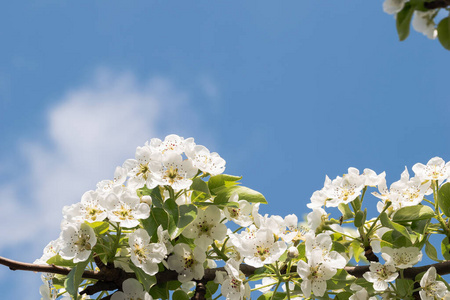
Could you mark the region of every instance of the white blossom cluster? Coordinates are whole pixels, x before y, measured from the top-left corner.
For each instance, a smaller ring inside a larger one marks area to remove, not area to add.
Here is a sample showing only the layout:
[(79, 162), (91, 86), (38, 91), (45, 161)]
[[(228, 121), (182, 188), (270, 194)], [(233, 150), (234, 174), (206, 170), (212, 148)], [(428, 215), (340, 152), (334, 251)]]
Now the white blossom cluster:
[[(434, 20), (437, 13), (437, 9), (425, 11), (415, 10), (412, 22), (413, 28), (418, 32), (422, 33), (430, 39), (436, 39), (438, 34)], [(410, 0), (385, 0), (383, 3), (383, 11), (394, 16), (397, 17), (398, 12), (402, 11), (405, 6)]]
[[(404, 270), (414, 266), (422, 260), (421, 249), (426, 241), (425, 234), (419, 235), (407, 245), (396, 245), (392, 236), (398, 228), (385, 225), (405, 208), (419, 209), (426, 196), (434, 194), (450, 177), (450, 164), (437, 157), (432, 159), (425, 165), (419, 163), (413, 166), (415, 176), (411, 178), (406, 168), (399, 180), (387, 187), (386, 175), (366, 168), (361, 174), (357, 168), (349, 168), (347, 173), (332, 180), (327, 175), (323, 188), (313, 193), (308, 207), (313, 210), (306, 216), (306, 223), (302, 224), (294, 213), (284, 217), (259, 213), (260, 202), (266, 202), (262, 195), (255, 200), (255, 192), (249, 192), (238, 184), (239, 178), (223, 174), (226, 162), (216, 153), (211, 153), (206, 147), (195, 144), (193, 138), (185, 139), (176, 135), (169, 135), (164, 140), (152, 139), (136, 150), (135, 158), (127, 160), (115, 170), (114, 179), (101, 181), (95, 190), (86, 192), (79, 203), (64, 207), (60, 237), (46, 246), (42, 257), (34, 263), (43, 264), (82, 265), (92, 269), (88, 262), (102, 260), (104, 264), (111, 263), (129, 273), (139, 272), (135, 278), (124, 280), (121, 288), (112, 294), (111, 299), (152, 299), (152, 287), (156, 282), (156, 274), (167, 269), (176, 272), (180, 286), (173, 288), (178, 292), (192, 294), (197, 281), (201, 280), (209, 269), (214, 269), (220, 261), (224, 267), (216, 269), (214, 282), (220, 286), (220, 293), (224, 298), (232, 300), (250, 299), (250, 281), (262, 280), (254, 289), (266, 293), (284, 293), (291, 298), (328, 297), (328, 282), (338, 277), (349, 284), (336, 288), (335, 294), (346, 287), (350, 299), (374, 299), (374, 295), (395, 299), (395, 291), (391, 286)], [(431, 268), (422, 277), (420, 295), (421, 299), (431, 299), (448, 295), (447, 289), (436, 277), (436, 270)], [(356, 278), (346, 274), (344, 269), (360, 259), (369, 247), (385, 262), (370, 261), (369, 271), (364, 274), (365, 285), (355, 283)], [(368, 187), (376, 187), (379, 191), (371, 193), (380, 200), (377, 207), (380, 214), (387, 218), (366, 220), (366, 212), (360, 208)], [(65, 293), (58, 279), (49, 274), (45, 274), (40, 292), (43, 300), (54, 299)], [(326, 209), (338, 207), (342, 214), (341, 220), (330, 219)], [(252, 277), (241, 270), (243, 263), (260, 271)], [(354, 221), (357, 231), (341, 225)], [(85, 280), (83, 288), (93, 283)]]

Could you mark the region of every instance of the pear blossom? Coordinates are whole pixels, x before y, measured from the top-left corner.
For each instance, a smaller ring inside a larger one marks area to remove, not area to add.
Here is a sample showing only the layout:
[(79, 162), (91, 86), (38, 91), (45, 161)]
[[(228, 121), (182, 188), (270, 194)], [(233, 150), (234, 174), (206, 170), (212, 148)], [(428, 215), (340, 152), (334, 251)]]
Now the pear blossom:
[(396, 268), (403, 269), (412, 267), (419, 262), (422, 258), (422, 252), (416, 247), (403, 247), (395, 249), (390, 247), (383, 247), (381, 250), (382, 256), (385, 260), (387, 264), (393, 264)]
[(157, 138), (151, 138), (150, 142), (146, 142), (146, 146), (148, 146), (152, 151), (157, 153), (164, 154), (172, 152), (177, 154), (181, 154), (185, 151), (186, 143), (193, 143), (194, 139), (192, 138), (185, 139), (175, 134), (172, 134), (165, 137), (164, 141)]
[(272, 230), (268, 228), (263, 228), (256, 231), (254, 239), (243, 239), (238, 242), (240, 242), (237, 246), (238, 251), (244, 258), (245, 263), (252, 266), (257, 268), (262, 266), (266, 264), (270, 264), (275, 262), (285, 252), (287, 247), (285, 242), (281, 241), (274, 241), (274, 234)]
[[(443, 159), (439, 157), (434, 157), (428, 161), (427, 166), (420, 163), (416, 163), (412, 168), (418, 178), (423, 181), (428, 180), (437, 180), (441, 182), (449, 177), (450, 173), (450, 162), (445, 163)], [(420, 11), (415, 11), (418, 12)], [(413, 23), (414, 25), (414, 20)]]
[(310, 296), (312, 292), (316, 296), (321, 297), (325, 294), (326, 288), (326, 281), (332, 278), (336, 273), (336, 269), (332, 269), (328, 264), (324, 264), (322, 258), (322, 254), (320, 249), (312, 251), (308, 260), (308, 263), (300, 259), (297, 266), (297, 272), (303, 281), (302, 280), (301, 287), (302, 291), (306, 298)]
[(115, 170), (114, 175), (114, 179), (112, 180), (104, 180), (98, 183), (96, 191), (99, 195), (104, 196), (105, 196), (111, 192), (112, 192), (114, 188), (118, 186), (122, 186), (125, 182), (127, 178), (128, 169), (118, 166)]
[(192, 160), (194, 166), (202, 171), (202, 172), (211, 174), (213, 176), (220, 174), (224, 172), (226, 163), (224, 159), (220, 157), (218, 153), (214, 152), (212, 153), (205, 147), (201, 145), (194, 145), (193, 143), (189, 143), (189, 145), (186, 150), (186, 156)]
[(394, 265), (388, 264), (383, 265), (377, 262), (370, 262), (369, 272), (364, 273), (363, 276), (367, 281), (373, 283), (373, 287), (375, 291), (385, 291), (388, 287), (388, 282), (394, 281), (399, 275)]
[(304, 235), (306, 231), (304, 226), (300, 226), (298, 222), (298, 217), (294, 214), (290, 214), (284, 218), (284, 222), (287, 229), (286, 231), (281, 233), (280, 236), (286, 243), (294, 242), (302, 240)]
[(312, 211), (307, 216), (308, 228), (309, 226), (310, 230), (314, 231), (322, 224), (327, 220), (327, 214), (325, 210), (321, 208), (313, 208)]
[(111, 297), (111, 300), (132, 300), (136, 299), (141, 300), (153, 300), (153, 299), (146, 291), (145, 292), (143, 287), (139, 281), (133, 278), (129, 278), (122, 282), (122, 290), (124, 291), (118, 291), (114, 293)]
[(43, 283), (40, 287), (39, 290), (40, 295), (42, 296), (41, 300), (52, 300), (57, 299), (57, 291), (53, 285), (52, 280), (49, 280), (46, 276), (42, 275), (41, 274), (41, 279)]
[(238, 204), (238, 207), (226, 206), (223, 211), (228, 220), (230, 220), (239, 225), (243, 227), (247, 227), (253, 223), (253, 220), (251, 216), (253, 209), (253, 205), (248, 202), (249, 201), (243, 200), (239, 200), (239, 196), (237, 193), (233, 193), (229, 198), (228, 202), (234, 202)]
[(84, 193), (82, 197), (80, 202), (70, 206), (65, 206), (63, 209), (63, 214), (64, 218), (71, 222), (82, 223), (86, 221), (91, 223), (92, 222), (103, 221), (107, 217), (107, 213), (104, 207), (101, 205), (99, 200), (100, 198), (96, 191), (89, 191)]
[(61, 243), (61, 248), (59, 252), (60, 256), (64, 259), (68, 260), (73, 259), (73, 262), (76, 263), (87, 260), (91, 253), (92, 249), (95, 245), (97, 240), (94, 230), (90, 226), (85, 223), (79, 224), (70, 224), (65, 227), (62, 231), (60, 235)]
[[(438, 33), (437, 32), (436, 25), (434, 21), (433, 16), (436, 14), (437, 10), (430, 10), (423, 12), (424, 11), (415, 10), (414, 12), (414, 16), (412, 21), (412, 25), (414, 29), (418, 32), (420, 32), (426, 36), (430, 39), (436, 39)], [(436, 176), (440, 175), (436, 174), (432, 176)]]
[(321, 263), (326, 264), (329, 268), (334, 269), (340, 269), (344, 268), (348, 261), (340, 254), (336, 251), (331, 251), (332, 245), (332, 240), (329, 234), (325, 233), (321, 233), (316, 236), (313, 231), (309, 231), (305, 236), (305, 254), (308, 259), (311, 257), (312, 253), (321, 253)]
[(369, 297), (369, 295), (366, 289), (358, 285), (353, 283), (350, 287), (351, 290), (355, 292), (352, 296), (350, 296), (349, 300), (375, 300), (378, 298), (374, 297)]
[(47, 264), (47, 261), (51, 258), (58, 254), (60, 249), (63, 242), (62, 242), (61, 238), (57, 238), (59, 239), (54, 240), (47, 244), (43, 251), (43, 255), (38, 259), (34, 261), (34, 264)]
[(345, 175), (342, 177), (337, 176), (331, 183), (324, 187), (324, 192), (328, 199), (326, 202), (326, 207), (337, 207), (341, 203), (347, 204), (355, 199), (360, 195), (365, 183), (365, 178), (355, 174), (350, 173)]
[(396, 14), (402, 10), (406, 2), (410, 1), (408, 0), (385, 0), (383, 4), (383, 11), (389, 14)]
[(181, 155), (174, 152), (169, 152), (165, 155), (164, 155), (160, 165), (155, 166), (151, 169), (159, 185), (170, 185), (173, 189), (177, 191), (182, 189), (186, 189), (190, 187), (192, 183), (192, 178), (197, 174), (198, 170), (197, 168), (193, 166), (192, 161), (188, 159), (184, 160)]
[(264, 277), (262, 280), (261, 284), (255, 284), (255, 288), (264, 294), (270, 291), (275, 285), (278, 281), (275, 279), (271, 277)]
[(204, 275), (204, 269), (203, 264), (206, 259), (206, 255), (204, 249), (197, 247), (192, 251), (188, 244), (180, 243), (174, 246), (173, 250), (173, 254), (168, 257), (167, 264), (170, 270), (175, 270), (178, 274), (178, 281), (182, 282), (182, 283), (190, 281), (194, 279), (200, 280)]
[(307, 207), (311, 209), (324, 207), (328, 198), (326, 191), (327, 187), (331, 185), (332, 181), (331, 180), (327, 175), (325, 178), (324, 187), (320, 190), (314, 192), (310, 199), (311, 201), (312, 202), (307, 204)]
[(215, 206), (210, 206), (205, 210), (198, 209), (198, 214), (196, 219), (184, 229), (182, 233), (185, 237), (195, 239), (195, 244), (204, 249), (208, 249), (206, 248), (213, 243), (213, 240), (223, 240), (226, 235), (227, 229), (226, 225), (220, 222), (222, 218), (220, 209)]
[(436, 270), (434, 267), (430, 267), (424, 275), (420, 281), (420, 285), (422, 289), (419, 293), (422, 300), (433, 300), (437, 298), (443, 298), (447, 292), (447, 288), (443, 281), (436, 281)]
[(135, 159), (129, 159), (124, 162), (123, 168), (129, 170), (128, 175), (130, 177), (128, 181), (128, 187), (135, 189), (142, 188), (145, 184), (149, 189), (156, 187), (158, 183), (152, 170), (156, 169), (160, 166), (161, 162), (161, 153), (152, 151), (148, 145), (143, 147), (137, 147), (135, 157)]
[(137, 195), (133, 195), (130, 191), (124, 189), (117, 194), (113, 193), (109, 194), (101, 203), (107, 210), (109, 220), (114, 222), (118, 222), (120, 226), (127, 228), (131, 228), (137, 226), (139, 223), (139, 219), (145, 219), (149, 217), (150, 213), (150, 208), (148, 204), (142, 203)]
[(158, 271), (158, 264), (164, 260), (167, 254), (167, 250), (166, 246), (162, 243), (150, 243), (150, 237), (145, 229), (140, 228), (133, 232), (129, 234), (129, 242), (131, 253), (131, 260), (137, 267), (142, 268), (144, 272), (150, 275), (155, 275)]
[(239, 269), (239, 263), (233, 259), (229, 259), (225, 266), (225, 270), (227, 271), (228, 275), (222, 283), (221, 291), (222, 295), (226, 297), (227, 300), (236, 300), (249, 299), (251, 290), (249, 284), (244, 282), (245, 276)]

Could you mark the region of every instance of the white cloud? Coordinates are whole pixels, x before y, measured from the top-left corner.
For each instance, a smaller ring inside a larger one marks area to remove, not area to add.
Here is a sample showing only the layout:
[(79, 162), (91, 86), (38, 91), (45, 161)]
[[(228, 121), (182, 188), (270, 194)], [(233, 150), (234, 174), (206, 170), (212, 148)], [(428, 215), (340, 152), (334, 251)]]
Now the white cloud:
[[(123, 73), (117, 74), (107, 70), (99, 70), (95, 75), (92, 82), (67, 92), (56, 105), (50, 108), (47, 115), (48, 125), (45, 133), (46, 141), (39, 140), (29, 141), (21, 145), (20, 152), (26, 162), (23, 172), (24, 176), (11, 184), (0, 185), (1, 229), (7, 231), (0, 240), (0, 249), (14, 250), (25, 245), (29, 251), (26, 260), (32, 261), (41, 255), (42, 248), (59, 234), (59, 224), (62, 218), (61, 211), (62, 207), (79, 201), (82, 194), (87, 190), (94, 189), (97, 181), (112, 178), (115, 167), (122, 164), (125, 159), (134, 157), (135, 148), (152, 137), (162, 137), (171, 132), (187, 137), (201, 128), (198, 115), (192, 107), (187, 93), (177, 90), (169, 80), (157, 77), (152, 78), (145, 82), (139, 82), (132, 73)], [(0, 277), (9, 271), (0, 268)]]

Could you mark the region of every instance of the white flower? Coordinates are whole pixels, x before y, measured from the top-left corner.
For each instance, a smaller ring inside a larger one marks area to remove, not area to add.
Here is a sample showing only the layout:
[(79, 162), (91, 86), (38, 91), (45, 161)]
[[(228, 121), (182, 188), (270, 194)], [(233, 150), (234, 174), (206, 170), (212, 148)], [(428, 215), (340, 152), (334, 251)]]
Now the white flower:
[(57, 238), (59, 239), (51, 241), (43, 250), (43, 255), (38, 259), (34, 261), (34, 264), (47, 264), (47, 261), (51, 258), (58, 254), (62, 243), (61, 238)]
[(393, 264), (396, 268), (403, 269), (412, 267), (419, 262), (422, 258), (422, 252), (416, 247), (403, 247), (395, 249), (388, 247), (384, 247), (380, 250), (382, 251), (382, 256), (385, 260), (387, 264)]
[(375, 300), (378, 298), (374, 297), (370, 297), (369, 299), (369, 295), (366, 289), (358, 285), (353, 283), (350, 288), (351, 290), (355, 292), (352, 296), (350, 296), (349, 300)]
[(135, 300), (133, 299), (142, 300), (153, 300), (153, 298), (146, 292), (141, 284), (138, 280), (131, 278), (125, 280), (122, 284), (122, 288), (123, 292), (122, 291), (118, 291), (114, 293), (111, 297), (111, 300)]
[(115, 171), (114, 174), (114, 179), (112, 180), (104, 180), (98, 183), (96, 192), (103, 196), (105, 196), (111, 192), (115, 187), (120, 186), (124, 184), (127, 178), (128, 169), (118, 166)]
[(93, 248), (97, 241), (94, 230), (88, 225), (85, 222), (80, 224), (70, 224), (65, 227), (62, 231), (60, 237), (61, 241), (61, 248), (59, 253), (62, 258), (68, 260), (73, 259), (73, 262), (76, 263), (87, 260), (91, 253), (92, 248)]
[[(434, 157), (428, 161), (427, 166), (420, 163), (415, 164), (412, 168), (416, 176), (420, 178), (422, 181), (429, 180), (435, 180), (442, 181), (448, 178), (450, 174), (450, 162), (445, 163), (443, 159), (439, 157)], [(424, 12), (416, 11), (416, 13), (422, 13)]]
[(323, 263), (322, 258), (322, 254), (320, 250), (312, 251), (310, 258), (308, 259), (308, 263), (302, 260), (299, 261), (297, 267), (297, 272), (302, 279), (301, 287), (303, 294), (304, 292), (305, 297), (309, 297), (311, 294), (311, 289), (315, 296), (321, 297), (325, 294), (326, 288), (326, 281), (332, 278), (336, 273), (336, 269), (331, 269), (328, 265)]
[(419, 293), (422, 300), (433, 300), (437, 298), (443, 298), (447, 292), (447, 288), (443, 281), (436, 281), (436, 270), (434, 267), (430, 267), (427, 271), (423, 276), (420, 282), (422, 289)]
[(331, 186), (332, 181), (331, 180), (327, 175), (324, 183), (324, 187), (320, 190), (314, 192), (310, 199), (312, 203), (308, 203), (307, 206), (308, 208), (312, 209), (316, 208), (320, 208), (326, 204), (326, 201), (328, 197), (325, 191), (330, 184)]
[(162, 164), (151, 169), (153, 173), (157, 178), (158, 185), (169, 185), (176, 191), (189, 188), (192, 183), (191, 177), (192, 179), (197, 173), (199, 170), (192, 165), (192, 161), (188, 159), (184, 160), (181, 155), (174, 152), (169, 152), (165, 155), (163, 155)]
[(250, 287), (248, 283), (244, 283), (245, 276), (239, 269), (239, 263), (233, 259), (229, 259), (225, 266), (225, 270), (227, 271), (228, 275), (222, 283), (221, 292), (226, 298), (228, 300), (241, 300), (245, 298), (250, 298)]
[(365, 178), (355, 174), (352, 173), (344, 175), (343, 177), (338, 177), (331, 182), (331, 183), (324, 187), (324, 192), (328, 199), (326, 202), (326, 207), (337, 207), (341, 203), (347, 204), (355, 199), (360, 195), (365, 183)]
[(262, 280), (261, 284), (255, 284), (255, 288), (264, 294), (270, 291), (278, 281), (277, 280), (272, 278), (273, 277), (264, 277)]
[(408, 0), (385, 0), (383, 4), (383, 11), (389, 14), (396, 14), (402, 10), (406, 2), (410, 1)]
[(223, 209), (223, 211), (228, 220), (230, 220), (239, 225), (243, 227), (247, 227), (253, 223), (253, 220), (251, 216), (253, 208), (252, 204), (245, 200), (239, 200), (239, 196), (237, 193), (233, 193), (231, 197), (229, 198), (228, 202), (235, 202), (239, 205), (236, 207), (228, 206)]
[(309, 260), (313, 252), (315, 255), (321, 254), (321, 263), (326, 264), (328, 268), (335, 269), (340, 269), (344, 268), (348, 261), (340, 254), (336, 251), (331, 251), (332, 245), (332, 240), (329, 234), (325, 233), (321, 233), (315, 236), (314, 232), (310, 231), (305, 236), (305, 255)]
[(363, 276), (367, 281), (373, 283), (373, 287), (375, 291), (385, 291), (388, 287), (388, 283), (393, 281), (400, 275), (396, 271), (395, 266), (391, 264), (387, 264), (383, 265), (377, 262), (370, 262), (369, 272), (364, 273)]
[(172, 152), (178, 154), (182, 154), (185, 149), (185, 144), (193, 142), (195, 140), (192, 138), (185, 139), (175, 134), (172, 134), (165, 137), (164, 142), (157, 138), (153, 138), (145, 145), (151, 148), (153, 152), (158, 152), (162, 154), (168, 153)]
[(244, 258), (245, 263), (257, 268), (262, 266), (266, 264), (270, 264), (275, 262), (285, 252), (287, 247), (285, 242), (281, 241), (274, 241), (274, 233), (268, 228), (263, 228), (256, 231), (254, 239), (245, 239), (241, 240), (239, 246), (237, 247), (239, 252)]
[(415, 30), (422, 33), (428, 37), (430, 39), (435, 39), (437, 36), (437, 32), (436, 25), (433, 18), (435, 13), (436, 13), (436, 10), (430, 10), (423, 12), (424, 11), (415, 10), (414, 12), (414, 16), (412, 21), (412, 25)]
[(327, 221), (327, 214), (325, 210), (321, 208), (313, 208), (312, 212), (310, 212), (307, 216), (308, 225), (311, 230), (314, 231), (322, 224), (323, 224), (326, 219)]
[(107, 216), (105, 208), (100, 205), (98, 192), (93, 191), (89, 191), (84, 193), (82, 197), (80, 202), (70, 206), (65, 206), (63, 209), (63, 214), (64, 218), (73, 223), (82, 223), (86, 221), (89, 222), (103, 221)]
[(109, 194), (101, 203), (107, 210), (109, 220), (114, 222), (118, 222), (121, 227), (130, 228), (137, 226), (139, 223), (139, 219), (145, 219), (149, 217), (150, 213), (150, 209), (149, 205), (145, 203), (141, 203), (140, 198), (128, 191), (124, 190), (116, 194)]
[(204, 275), (204, 269), (203, 264), (206, 259), (206, 255), (204, 250), (198, 247), (197, 247), (192, 251), (188, 244), (180, 243), (175, 245), (173, 249), (173, 254), (169, 256), (167, 262), (169, 269), (174, 270), (178, 273), (178, 280), (183, 283), (195, 279), (200, 280)]
[(47, 276), (41, 275), (41, 280), (43, 281), (43, 285), (40, 286), (39, 291), (40, 295), (42, 296), (41, 300), (52, 300), (57, 299), (57, 292), (51, 280), (48, 280)]
[(294, 214), (292, 214), (287, 216), (284, 219), (284, 223), (287, 228), (287, 230), (286, 231), (281, 233), (280, 235), (283, 240), (288, 243), (297, 241), (302, 240), (305, 233), (305, 227), (298, 224), (298, 217)]
[(220, 223), (221, 219), (221, 213), (220, 209), (215, 206), (210, 206), (205, 210), (198, 209), (198, 214), (196, 219), (184, 229), (182, 233), (185, 237), (195, 239), (195, 244), (200, 247), (206, 250), (208, 246), (212, 244), (214, 239), (217, 240), (223, 240), (226, 235), (227, 229), (225, 224)]
[(226, 163), (224, 159), (220, 157), (218, 153), (214, 152), (212, 153), (205, 147), (201, 145), (195, 145), (192, 143), (190, 143), (186, 150), (186, 156), (192, 160), (194, 166), (201, 170), (202, 172), (211, 174), (212, 176), (220, 174), (224, 172)]
[(128, 176), (130, 176), (128, 183), (128, 186), (134, 189), (142, 188), (145, 184), (149, 189), (156, 187), (158, 184), (152, 170), (156, 169), (160, 166), (161, 162), (161, 153), (154, 153), (148, 145), (143, 147), (137, 147), (135, 157), (137, 159), (129, 159), (124, 162), (123, 167), (129, 171)]
[(134, 264), (138, 267), (142, 268), (144, 272), (150, 275), (155, 275), (158, 271), (158, 264), (163, 261), (167, 254), (166, 246), (162, 243), (150, 243), (150, 237), (145, 230), (140, 228), (134, 232), (129, 235), (129, 242), (131, 253), (131, 259)]

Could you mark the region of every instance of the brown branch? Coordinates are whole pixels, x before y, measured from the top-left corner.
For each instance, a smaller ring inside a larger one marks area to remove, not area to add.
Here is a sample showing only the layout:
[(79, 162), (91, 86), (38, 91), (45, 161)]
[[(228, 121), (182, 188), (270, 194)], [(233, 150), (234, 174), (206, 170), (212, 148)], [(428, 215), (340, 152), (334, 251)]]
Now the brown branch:
[[(83, 273), (82, 277), (86, 279), (91, 279), (98, 280), (95, 284), (86, 288), (82, 293), (90, 295), (103, 290), (111, 290), (120, 289), (124, 280), (131, 278), (136, 278), (135, 273), (127, 273), (120, 268), (116, 268), (113, 264), (109, 263), (105, 265), (96, 261), (102, 268), (98, 271), (92, 271), (88, 270)], [(20, 270), (68, 275), (71, 269), (54, 265), (40, 265), (20, 262), (0, 257), (0, 264), (8, 267), (12, 270)], [(426, 271), (431, 267), (435, 267), (437, 274), (442, 275), (450, 274), (450, 260), (438, 263), (404, 269), (404, 278), (410, 279), (414, 280), (418, 274)], [(198, 283), (200, 286), (198, 294), (200, 298), (202, 292), (201, 290), (205, 283), (214, 280), (217, 271), (226, 271), (222, 266), (221, 268), (206, 269), (204, 276)], [(166, 270), (156, 274), (157, 283), (159, 284), (171, 281), (177, 280), (178, 276), (177, 272), (170, 270)], [(364, 266), (346, 267), (343, 269), (350, 274), (358, 278), (362, 278), (364, 273), (369, 271), (369, 265)], [(248, 277), (254, 274), (257, 268), (244, 264), (240, 264), (240, 270)], [(296, 271), (296, 265), (291, 268), (292, 273)]]
[(424, 7), (428, 9), (446, 8), (446, 7), (450, 6), (450, 0), (433, 0), (435, 1), (424, 2)]
[(192, 300), (205, 300), (206, 291), (206, 287), (204, 282), (203, 280), (201, 281), (197, 281), (197, 283), (194, 295), (191, 299)]

